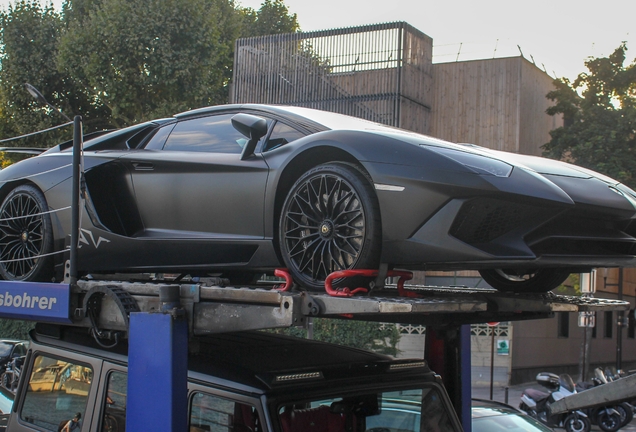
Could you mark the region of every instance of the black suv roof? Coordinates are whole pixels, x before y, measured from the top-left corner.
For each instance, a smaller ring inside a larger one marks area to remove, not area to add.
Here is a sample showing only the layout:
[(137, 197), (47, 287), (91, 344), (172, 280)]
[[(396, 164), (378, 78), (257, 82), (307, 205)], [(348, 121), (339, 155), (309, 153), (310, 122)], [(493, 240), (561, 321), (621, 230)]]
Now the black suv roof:
[[(246, 391), (263, 392), (278, 388), (288, 391), (296, 387), (301, 388), (311, 382), (318, 387), (339, 384), (375, 376), (374, 381), (382, 380), (382, 376), (396, 378), (411, 375), (419, 380), (426, 378), (433, 380), (435, 376), (422, 360), (395, 360), (388, 356), (357, 349), (311, 340), (303, 339), (261, 331), (250, 331), (193, 337), (189, 342), (188, 366), (190, 379), (213, 383), (225, 380), (244, 385)], [(107, 359), (114, 362), (126, 363), (127, 343), (123, 342), (108, 350), (101, 347), (88, 335), (86, 329), (38, 324), (31, 335), (34, 342)]]

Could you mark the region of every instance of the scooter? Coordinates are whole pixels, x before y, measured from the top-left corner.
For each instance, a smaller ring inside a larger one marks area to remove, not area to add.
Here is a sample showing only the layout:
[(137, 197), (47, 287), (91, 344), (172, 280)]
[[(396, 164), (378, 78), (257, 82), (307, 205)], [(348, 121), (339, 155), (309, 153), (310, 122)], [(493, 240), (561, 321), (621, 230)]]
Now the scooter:
[(552, 428), (556, 427), (565, 429), (568, 432), (589, 432), (591, 429), (591, 423), (589, 418), (583, 411), (579, 410), (553, 415), (550, 414), (549, 407), (552, 403), (570, 395), (576, 393), (575, 385), (570, 376), (566, 374), (559, 376), (555, 374), (544, 372), (537, 375), (536, 379), (539, 384), (550, 390), (550, 394), (534, 389), (527, 389), (523, 391), (519, 408), (526, 413)]
[[(592, 423), (598, 425), (604, 432), (613, 432), (623, 427), (632, 421), (634, 416), (634, 408), (629, 402), (622, 402), (611, 406), (605, 406), (588, 409), (585, 410)], [(600, 385), (607, 384), (610, 380), (604, 372), (600, 368), (596, 368), (594, 372), (594, 376), (590, 382), (583, 382), (575, 384), (578, 392), (583, 391)], [(618, 413), (618, 420), (615, 414)]]

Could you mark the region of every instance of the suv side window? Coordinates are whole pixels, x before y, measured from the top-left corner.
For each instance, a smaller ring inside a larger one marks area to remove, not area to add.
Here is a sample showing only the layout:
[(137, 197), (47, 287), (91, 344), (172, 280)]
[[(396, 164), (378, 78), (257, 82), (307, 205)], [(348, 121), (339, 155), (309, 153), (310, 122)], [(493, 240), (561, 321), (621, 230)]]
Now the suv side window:
[(88, 366), (77, 364), (68, 361), (39, 354), (34, 360), (33, 367), (21, 412), (19, 417), (24, 421), (48, 430), (58, 430), (60, 423), (70, 421), (79, 412), (83, 418), (85, 413), (89, 394), (93, 378), (93, 370)]
[(247, 138), (234, 128), (231, 122), (233, 114), (210, 116), (181, 121), (174, 128), (169, 136), (163, 149), (169, 151), (207, 152), (222, 153), (233, 153), (240, 154), (242, 150), (243, 145), (247, 142)]
[(201, 392), (195, 392), (191, 400), (189, 430), (191, 432), (213, 431), (222, 432), (255, 432), (262, 431), (261, 424), (256, 411), (254, 407)]
[(110, 372), (108, 379), (105, 399), (103, 402), (103, 407), (100, 431), (105, 432), (121, 432), (125, 431), (126, 415), (127, 389), (127, 374), (122, 372)]

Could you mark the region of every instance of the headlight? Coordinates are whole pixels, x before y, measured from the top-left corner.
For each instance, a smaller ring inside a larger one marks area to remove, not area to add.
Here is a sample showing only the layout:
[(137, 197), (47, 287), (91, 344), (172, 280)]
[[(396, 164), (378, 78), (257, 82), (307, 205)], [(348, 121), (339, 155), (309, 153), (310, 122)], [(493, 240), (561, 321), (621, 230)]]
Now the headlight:
[(427, 145), (426, 148), (433, 149), (435, 152), (450, 158), (473, 170), (479, 174), (492, 175), (499, 177), (507, 177), (511, 174), (513, 167), (507, 163), (499, 160), (476, 154), (448, 148)]

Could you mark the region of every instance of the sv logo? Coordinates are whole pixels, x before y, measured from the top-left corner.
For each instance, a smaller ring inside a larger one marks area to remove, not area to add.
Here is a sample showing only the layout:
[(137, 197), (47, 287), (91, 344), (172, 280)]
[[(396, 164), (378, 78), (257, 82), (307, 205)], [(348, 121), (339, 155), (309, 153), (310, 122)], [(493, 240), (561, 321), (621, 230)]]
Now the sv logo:
[[(111, 241), (100, 236), (96, 241), (93, 234), (90, 230), (81, 228), (79, 235), (79, 248), (81, 248), (82, 244), (91, 245), (91, 244), (97, 249), (102, 242), (109, 242)], [(90, 238), (90, 243), (88, 240)], [(88, 239), (87, 238), (88, 235)]]

